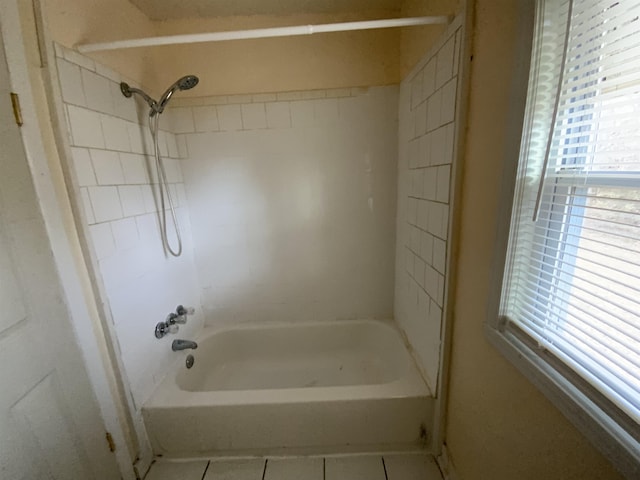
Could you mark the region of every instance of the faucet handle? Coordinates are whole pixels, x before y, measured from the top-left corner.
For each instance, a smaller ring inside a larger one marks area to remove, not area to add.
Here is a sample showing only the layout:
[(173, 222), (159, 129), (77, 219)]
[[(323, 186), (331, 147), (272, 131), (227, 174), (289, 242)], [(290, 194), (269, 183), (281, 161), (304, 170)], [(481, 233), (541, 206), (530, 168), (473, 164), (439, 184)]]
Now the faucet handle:
[(172, 323), (164, 322), (160, 322), (156, 325), (154, 333), (156, 338), (160, 339), (169, 333), (177, 333), (178, 329), (178, 325)]
[[(187, 320), (186, 314), (184, 315), (179, 314), (175, 313), (171, 312), (173, 313), (168, 314), (165, 323), (170, 326), (175, 326), (177, 330), (178, 324), (185, 324)], [(170, 332), (173, 333), (175, 332)]]
[(193, 315), (195, 312), (195, 308), (193, 307), (185, 307), (182, 305), (178, 305), (176, 309), (177, 316)]

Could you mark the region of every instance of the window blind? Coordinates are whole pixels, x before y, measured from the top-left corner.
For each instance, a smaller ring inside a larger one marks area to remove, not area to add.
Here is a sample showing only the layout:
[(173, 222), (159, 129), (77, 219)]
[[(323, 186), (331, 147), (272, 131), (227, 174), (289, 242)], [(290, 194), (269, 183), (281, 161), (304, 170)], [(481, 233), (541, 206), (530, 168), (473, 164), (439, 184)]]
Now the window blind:
[(541, 347), (556, 356), (610, 400), (635, 422), (640, 424), (640, 1), (564, 0), (540, 0), (537, 9), (537, 26), (534, 40), (525, 121), (512, 217), (501, 308), (502, 316), (522, 329)]

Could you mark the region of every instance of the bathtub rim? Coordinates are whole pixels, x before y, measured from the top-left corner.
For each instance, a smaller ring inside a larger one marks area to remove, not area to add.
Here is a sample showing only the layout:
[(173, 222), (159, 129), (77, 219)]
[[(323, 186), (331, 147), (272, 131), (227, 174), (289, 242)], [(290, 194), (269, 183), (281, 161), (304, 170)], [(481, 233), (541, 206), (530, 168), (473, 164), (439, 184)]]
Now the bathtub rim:
[(235, 325), (225, 324), (217, 326), (205, 326), (194, 340), (203, 342), (211, 336), (231, 330), (256, 330), (286, 328), (302, 328), (312, 326), (342, 326), (346, 323), (353, 324), (373, 324), (389, 330), (404, 349), (409, 365), (407, 371), (403, 377), (387, 383), (315, 387), (203, 391), (187, 391), (178, 387), (176, 377), (180, 369), (184, 368), (185, 357), (191, 351), (183, 351), (167, 370), (165, 376), (156, 389), (143, 405), (143, 409), (170, 408), (185, 408), (215, 406), (310, 403), (332, 401), (352, 401), (379, 399), (390, 399), (414, 397), (434, 397), (421, 373), (411, 350), (406, 341), (405, 337), (393, 320), (367, 319), (338, 320), (291, 322), (284, 321), (270, 322), (248, 322)]

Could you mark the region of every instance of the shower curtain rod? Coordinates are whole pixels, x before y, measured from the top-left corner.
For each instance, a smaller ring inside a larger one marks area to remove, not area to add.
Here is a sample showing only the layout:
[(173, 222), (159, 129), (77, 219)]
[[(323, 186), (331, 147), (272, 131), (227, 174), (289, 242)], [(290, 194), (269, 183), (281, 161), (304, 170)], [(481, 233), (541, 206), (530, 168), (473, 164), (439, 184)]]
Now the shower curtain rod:
[(267, 38), (289, 36), (307, 35), (318, 33), (374, 29), (439, 24), (448, 24), (453, 16), (443, 16), (429, 16), (339, 23), (315, 25), (306, 25), (220, 32), (177, 35), (143, 38), (100, 43), (85, 44), (77, 46), (78, 51), (82, 53), (110, 50), (178, 44), (212, 42), (234, 40)]

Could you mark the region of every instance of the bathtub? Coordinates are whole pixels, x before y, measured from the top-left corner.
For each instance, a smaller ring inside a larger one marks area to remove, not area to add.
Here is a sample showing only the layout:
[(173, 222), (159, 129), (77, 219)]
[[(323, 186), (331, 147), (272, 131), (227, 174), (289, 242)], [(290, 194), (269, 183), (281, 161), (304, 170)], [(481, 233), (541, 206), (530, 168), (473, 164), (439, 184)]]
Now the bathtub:
[[(198, 349), (179, 353), (180, 358), (143, 408), (143, 417), (155, 454), (174, 457), (324, 453), (381, 450), (415, 450), (424, 445), (433, 413), (433, 399), (393, 323), (369, 320), (273, 325), (248, 325), (230, 329), (205, 328), (197, 340)], [(185, 367), (186, 354), (194, 354), (195, 362), (191, 370)]]

